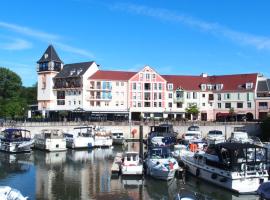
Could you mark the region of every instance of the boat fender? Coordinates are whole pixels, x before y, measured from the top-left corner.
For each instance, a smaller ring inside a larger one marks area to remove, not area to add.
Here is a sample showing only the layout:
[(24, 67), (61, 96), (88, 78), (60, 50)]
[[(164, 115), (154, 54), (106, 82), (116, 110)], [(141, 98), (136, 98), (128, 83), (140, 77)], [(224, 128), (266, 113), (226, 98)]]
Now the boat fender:
[(216, 179), (217, 178), (217, 174), (213, 173), (211, 176), (212, 179)]
[(247, 171), (247, 167), (245, 163), (241, 164), (241, 171)]
[(196, 176), (198, 177), (200, 174), (200, 169), (197, 168), (196, 171)]
[(156, 165), (159, 165), (161, 163), (158, 161), (157, 160)]

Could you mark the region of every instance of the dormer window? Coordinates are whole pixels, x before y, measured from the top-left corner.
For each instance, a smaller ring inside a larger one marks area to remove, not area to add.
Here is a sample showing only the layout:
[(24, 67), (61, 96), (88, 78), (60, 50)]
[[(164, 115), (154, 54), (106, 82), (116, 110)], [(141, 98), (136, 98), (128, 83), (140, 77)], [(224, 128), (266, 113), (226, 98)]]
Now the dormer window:
[(207, 84), (207, 88), (208, 90), (212, 90), (213, 89), (213, 85), (209, 84)]
[(169, 84), (168, 85), (168, 90), (173, 90), (173, 84), (171, 83)]
[(223, 84), (216, 84), (216, 90), (222, 90), (223, 88)]
[(48, 54), (46, 52), (44, 55), (45, 60), (46, 59), (48, 58)]
[(253, 83), (251, 82), (247, 82), (246, 85), (246, 89), (252, 89), (253, 87)]
[(201, 84), (201, 90), (204, 91), (206, 90), (206, 84)]

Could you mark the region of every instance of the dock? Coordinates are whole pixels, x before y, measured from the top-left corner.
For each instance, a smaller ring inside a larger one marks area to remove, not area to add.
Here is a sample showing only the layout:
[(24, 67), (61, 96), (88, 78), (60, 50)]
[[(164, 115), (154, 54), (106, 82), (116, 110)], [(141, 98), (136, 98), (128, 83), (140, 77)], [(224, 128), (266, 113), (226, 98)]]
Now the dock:
[(114, 159), (111, 169), (111, 173), (114, 174), (120, 174), (121, 169), (120, 166), (122, 162), (123, 154), (124, 153), (117, 153)]

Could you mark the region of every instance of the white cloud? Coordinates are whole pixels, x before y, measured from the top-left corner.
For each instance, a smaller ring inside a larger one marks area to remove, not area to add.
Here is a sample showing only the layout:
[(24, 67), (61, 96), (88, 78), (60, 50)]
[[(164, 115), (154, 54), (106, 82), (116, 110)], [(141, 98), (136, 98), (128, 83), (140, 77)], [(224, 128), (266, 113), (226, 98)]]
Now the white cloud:
[(4, 43), (0, 43), (0, 47), (1, 49), (10, 50), (21, 50), (28, 49), (32, 47), (32, 44), (26, 40), (18, 38), (8, 38), (12, 41)]
[(110, 6), (111, 9), (119, 10), (136, 14), (155, 18), (161, 20), (169, 21), (174, 22), (188, 26), (214, 35), (219, 37), (222, 36), (235, 42), (239, 44), (252, 46), (258, 49), (265, 49), (270, 50), (270, 37), (259, 36), (234, 30), (222, 25), (201, 20), (185, 15), (179, 14), (180, 13), (175, 13), (170, 10), (165, 9), (153, 8), (141, 5), (132, 4), (124, 3), (117, 3)]
[[(89, 58), (94, 58), (94, 55), (90, 52), (84, 49), (76, 47), (74, 47), (64, 43), (61, 41), (62, 37), (58, 36), (58, 35), (40, 31), (28, 27), (22, 26), (16, 24), (8, 23), (1, 21), (0, 22), (0, 29), (2, 26), (2, 28), (24, 35), (33, 37), (42, 41), (48, 43), (56, 44), (61, 50), (79, 55)], [(27, 46), (26, 42), (21, 41), (17, 40), (18, 46), (19, 48), (19, 43), (23, 48), (23, 45)], [(9, 46), (10, 48), (14, 48), (16, 47), (15, 43), (14, 45)]]

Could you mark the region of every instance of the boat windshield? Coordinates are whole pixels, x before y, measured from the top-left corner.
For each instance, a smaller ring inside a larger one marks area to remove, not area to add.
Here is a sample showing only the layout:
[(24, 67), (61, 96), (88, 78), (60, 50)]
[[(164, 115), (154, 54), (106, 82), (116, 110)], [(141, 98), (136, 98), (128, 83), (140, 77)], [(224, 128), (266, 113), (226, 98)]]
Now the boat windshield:
[(234, 132), (247, 132), (245, 128), (246, 127), (234, 127)]
[(150, 155), (151, 157), (155, 157), (156, 156), (162, 158), (166, 158), (170, 156), (170, 150), (167, 148), (153, 148), (152, 150), (151, 148)]
[(209, 131), (208, 135), (223, 135), (222, 131)]
[(199, 127), (197, 126), (190, 126), (188, 129), (188, 131), (199, 131)]
[(186, 133), (185, 136), (198, 136), (198, 134), (194, 133)]

